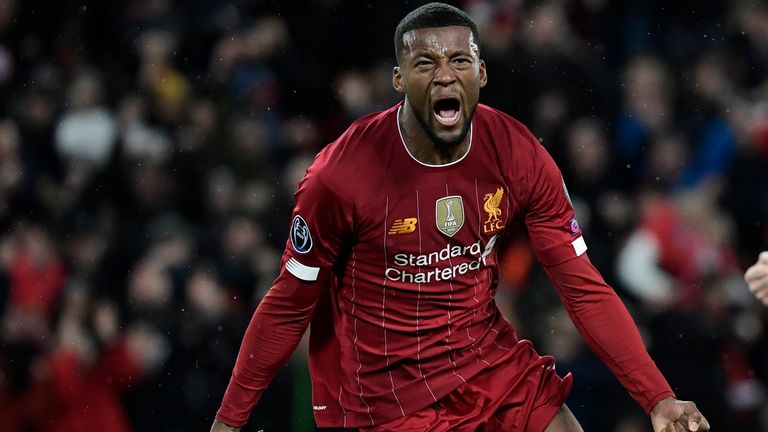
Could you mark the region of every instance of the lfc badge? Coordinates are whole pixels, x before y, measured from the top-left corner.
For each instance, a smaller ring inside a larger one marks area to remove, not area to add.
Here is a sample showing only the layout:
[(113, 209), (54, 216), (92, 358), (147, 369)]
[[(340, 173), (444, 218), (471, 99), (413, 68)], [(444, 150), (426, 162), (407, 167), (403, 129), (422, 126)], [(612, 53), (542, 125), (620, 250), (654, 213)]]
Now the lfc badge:
[(484, 233), (489, 234), (504, 228), (504, 223), (500, 218), (502, 211), (499, 207), (504, 193), (503, 189), (499, 187), (495, 193), (487, 193), (484, 197), (484, 210), (488, 213), (488, 218), (483, 226)]
[(436, 221), (437, 229), (447, 236), (451, 237), (464, 225), (464, 210), (462, 196), (450, 196), (436, 200)]

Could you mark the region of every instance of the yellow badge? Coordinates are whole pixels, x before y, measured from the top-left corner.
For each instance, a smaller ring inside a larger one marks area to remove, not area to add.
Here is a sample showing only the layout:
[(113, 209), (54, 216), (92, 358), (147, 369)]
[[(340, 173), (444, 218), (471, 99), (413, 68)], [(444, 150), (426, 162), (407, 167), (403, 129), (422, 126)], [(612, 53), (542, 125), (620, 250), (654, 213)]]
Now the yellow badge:
[(461, 196), (450, 196), (436, 200), (436, 224), (439, 231), (451, 238), (464, 224), (464, 214), (463, 201)]
[(488, 218), (483, 226), (483, 231), (487, 234), (495, 232), (504, 228), (504, 223), (501, 219), (502, 210), (499, 208), (501, 203), (504, 191), (499, 186), (495, 193), (487, 193), (484, 197), (484, 210), (488, 213)]

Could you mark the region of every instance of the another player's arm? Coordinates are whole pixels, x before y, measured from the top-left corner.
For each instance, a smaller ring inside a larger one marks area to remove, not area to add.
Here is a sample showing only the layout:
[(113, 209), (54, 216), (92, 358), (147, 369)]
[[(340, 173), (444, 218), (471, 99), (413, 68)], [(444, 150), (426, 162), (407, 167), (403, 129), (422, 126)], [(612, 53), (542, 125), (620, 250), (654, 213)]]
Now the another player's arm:
[(666, 380), (648, 354), (636, 326), (621, 300), (589, 261), (586, 252), (586, 245), (577, 224), (573, 224), (574, 211), (564, 187), (559, 169), (546, 151), (536, 142), (532, 142), (536, 156), (529, 181), (532, 186), (525, 218), (527, 230), (538, 259), (544, 267), (571, 319), (591, 349), (608, 367), (650, 417), (655, 431), (672, 430), (677, 427), (692, 430), (709, 430), (709, 425), (692, 402), (678, 401)]
[(322, 293), (334, 276), (331, 269), (351, 232), (353, 206), (343, 201), (321, 181), (317, 169), (313, 166), (299, 185), (290, 236), (282, 261), (281, 272), (255, 312), (244, 336), (231, 379), (211, 430), (216, 432), (237, 430), (246, 423), (250, 412), (278, 369), (295, 350), (310, 322), (315, 308)]
[(763, 251), (759, 256), (757, 261), (746, 271), (744, 276), (750, 290), (755, 296), (760, 301), (765, 305), (768, 306), (768, 251)]

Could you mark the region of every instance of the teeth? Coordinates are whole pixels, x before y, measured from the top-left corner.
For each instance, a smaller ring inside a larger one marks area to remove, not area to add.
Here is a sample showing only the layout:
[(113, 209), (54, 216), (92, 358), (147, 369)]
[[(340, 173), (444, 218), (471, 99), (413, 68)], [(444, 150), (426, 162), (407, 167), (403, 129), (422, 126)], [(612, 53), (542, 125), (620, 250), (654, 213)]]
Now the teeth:
[(454, 122), (459, 119), (460, 111), (458, 111), (451, 117), (447, 118), (443, 117), (438, 114), (435, 114), (439, 121), (443, 123), (450, 123)]

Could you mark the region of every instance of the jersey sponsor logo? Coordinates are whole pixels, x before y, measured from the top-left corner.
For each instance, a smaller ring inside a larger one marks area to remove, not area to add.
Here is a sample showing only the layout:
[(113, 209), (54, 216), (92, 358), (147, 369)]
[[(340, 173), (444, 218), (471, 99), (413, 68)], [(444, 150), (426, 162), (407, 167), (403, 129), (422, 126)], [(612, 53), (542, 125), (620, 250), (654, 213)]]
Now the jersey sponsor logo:
[(492, 236), (483, 248), (481, 239), (469, 245), (453, 245), (447, 244), (442, 250), (419, 254), (398, 253), (393, 256), (393, 266), (385, 268), (385, 275), (389, 280), (406, 283), (424, 283), (441, 282), (455, 279), (459, 276), (472, 272), (479, 271), (482, 267), (491, 265), (488, 260), (494, 248), (498, 234)]
[(436, 200), (436, 221), (437, 229), (444, 234), (451, 237), (464, 225), (464, 210), (462, 196), (449, 196)]
[(407, 218), (403, 219), (396, 219), (388, 232), (389, 235), (400, 234), (405, 234), (414, 232), (416, 228), (417, 222), (417, 218)]
[(293, 220), (291, 227), (290, 238), (293, 249), (297, 252), (303, 254), (310, 251), (313, 245), (311, 234), (307, 223), (300, 215), (296, 215)]
[(570, 219), (569, 224), (571, 234), (574, 235), (581, 233), (580, 225), (579, 224), (575, 216)]
[(488, 218), (483, 225), (483, 229), (484, 233), (489, 234), (500, 230), (504, 228), (504, 221), (500, 218), (503, 211), (499, 208), (502, 200), (504, 191), (500, 186), (494, 193), (487, 193), (484, 197), (484, 211), (488, 214)]

